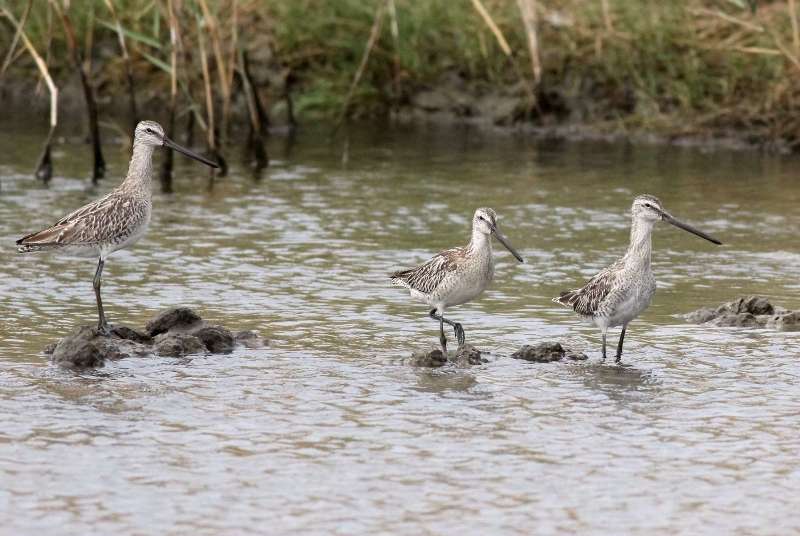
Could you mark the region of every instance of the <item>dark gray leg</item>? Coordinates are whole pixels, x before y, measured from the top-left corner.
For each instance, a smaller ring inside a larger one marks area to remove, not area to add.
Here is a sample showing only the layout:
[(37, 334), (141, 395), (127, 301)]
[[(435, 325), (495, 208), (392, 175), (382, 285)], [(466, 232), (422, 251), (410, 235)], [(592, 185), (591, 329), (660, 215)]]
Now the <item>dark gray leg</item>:
[(442, 316), (436, 315), (436, 309), (430, 310), (429, 316), (435, 320), (439, 320), (440, 328), (440, 343), (443, 355), (447, 358), (447, 340), (443, 330), (444, 323), (444, 319)]
[(443, 317), (443, 315), (436, 315), (436, 308), (430, 311), (430, 316), (435, 319), (440, 321), (440, 324), (445, 323), (453, 327), (455, 336), (456, 336), (459, 346), (459, 348), (463, 347), (465, 343), (465, 333), (461, 324), (456, 322), (451, 321)]
[(104, 260), (100, 257), (93, 281), (93, 285), (97, 303), (99, 319), (97, 331), (101, 334), (106, 335), (110, 333), (110, 330), (105, 318), (100, 291), (101, 287), (101, 278), (104, 265)]
[(602, 334), (602, 359), (605, 360), (607, 356), (606, 353), (606, 333), (605, 330)]
[(623, 326), (620, 336), (617, 349), (616, 358), (615, 362), (620, 363), (621, 361), (623, 345), (625, 335), (626, 331), (626, 326)]

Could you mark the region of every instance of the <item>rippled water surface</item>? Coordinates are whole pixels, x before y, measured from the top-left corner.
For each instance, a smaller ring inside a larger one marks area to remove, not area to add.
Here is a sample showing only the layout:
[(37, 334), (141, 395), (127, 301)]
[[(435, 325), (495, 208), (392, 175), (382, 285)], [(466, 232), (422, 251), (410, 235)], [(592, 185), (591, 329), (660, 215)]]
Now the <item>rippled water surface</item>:
[[(234, 160), (233, 174), (210, 185), (204, 168), (181, 158), (174, 195), (155, 194), (151, 230), (134, 248), (112, 255), (105, 269), (104, 298), (110, 321), (138, 325), (172, 304), (190, 304), (210, 320), (263, 333), (272, 343), (264, 350), (237, 349), (231, 356), (129, 359), (84, 374), (56, 369), (39, 351), (48, 343), (95, 318), (91, 259), (15, 254), (12, 242), (117, 185), (128, 161), (123, 147), (108, 145), (109, 177), (94, 189), (86, 178), (88, 148), (70, 140), (56, 147), (56, 175), (48, 188), (30, 177), (43, 133), (7, 124), (0, 131), (0, 522), (2, 534), (602, 534), (788, 534), (800, 532), (799, 406), (800, 334), (689, 326), (677, 315), (746, 294), (763, 293), (785, 307), (800, 308), (800, 162), (796, 159), (670, 148), (542, 142), (464, 130), (352, 128), (349, 139), (328, 140), (325, 132), (301, 132), (294, 142), (275, 137), (269, 145), (273, 165), (258, 178)], [(471, 212), (480, 205), (495, 208), (505, 232), (527, 261), (521, 266), (499, 249), (495, 283), (480, 300), (451, 310), (475, 346), (491, 352), (490, 363), (469, 368), (415, 369), (406, 362), (412, 351), (436, 344), (438, 326), (426, 317), (426, 308), (388, 285), (387, 272), (418, 263), (440, 249), (466, 243)], [(625, 368), (599, 363), (599, 333), (550, 301), (560, 290), (576, 286), (625, 250), (631, 198), (645, 192), (660, 196), (668, 210), (725, 241), (722, 248), (661, 224), (654, 238), (654, 268), (659, 286), (653, 305), (628, 330)], [(587, 363), (526, 364), (507, 357), (521, 344), (557, 339), (591, 355)]]

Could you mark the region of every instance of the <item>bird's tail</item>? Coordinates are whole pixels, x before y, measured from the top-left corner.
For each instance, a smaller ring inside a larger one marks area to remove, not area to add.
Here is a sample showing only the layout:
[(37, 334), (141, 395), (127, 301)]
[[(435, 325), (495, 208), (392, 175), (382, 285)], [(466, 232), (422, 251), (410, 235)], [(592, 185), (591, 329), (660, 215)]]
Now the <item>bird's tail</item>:
[(565, 291), (560, 293), (559, 297), (553, 298), (552, 301), (561, 305), (568, 307), (572, 307), (574, 301), (577, 297), (577, 291)]
[(43, 236), (44, 230), (39, 232), (30, 234), (16, 240), (17, 250), (20, 253), (43, 251), (56, 248), (61, 245), (57, 243), (48, 240), (51, 238), (49, 235)]
[(408, 283), (407, 278), (411, 271), (409, 270), (404, 270), (402, 271), (393, 272), (389, 276), (393, 286), (397, 286), (404, 287), (408, 287)]

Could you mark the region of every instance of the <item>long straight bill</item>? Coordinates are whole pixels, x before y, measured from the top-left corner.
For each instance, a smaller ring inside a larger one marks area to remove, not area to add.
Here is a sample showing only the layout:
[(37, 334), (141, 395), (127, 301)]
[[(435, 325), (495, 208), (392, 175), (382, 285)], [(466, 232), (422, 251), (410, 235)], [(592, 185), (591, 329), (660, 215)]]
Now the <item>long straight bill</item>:
[(494, 226), (492, 226), (492, 233), (498, 240), (519, 262), (523, 263), (524, 261), (523, 259), (513, 246), (511, 246), (505, 236)]
[(721, 241), (720, 241), (701, 231), (691, 226), (676, 219), (668, 213), (663, 213), (663, 219), (667, 222), (675, 226), (711, 242), (718, 245), (722, 245)]
[(181, 153), (191, 158), (207, 165), (214, 168), (218, 168), (220, 166), (216, 163), (176, 143), (170, 139), (164, 136), (163, 145)]

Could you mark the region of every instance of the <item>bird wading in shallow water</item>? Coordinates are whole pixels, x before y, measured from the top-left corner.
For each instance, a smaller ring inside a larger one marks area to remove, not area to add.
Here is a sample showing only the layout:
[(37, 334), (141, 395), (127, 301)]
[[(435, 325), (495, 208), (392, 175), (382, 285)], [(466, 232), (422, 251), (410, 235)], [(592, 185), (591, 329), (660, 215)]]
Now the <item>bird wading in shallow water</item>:
[(634, 199), (631, 211), (632, 221), (629, 246), (625, 255), (593, 277), (580, 289), (563, 292), (552, 301), (572, 308), (581, 316), (592, 321), (602, 332), (602, 358), (606, 359), (606, 338), (609, 327), (622, 326), (616, 354), (616, 363), (620, 362), (627, 325), (649, 306), (656, 288), (656, 282), (651, 269), (651, 237), (654, 226), (659, 221), (664, 221), (720, 246), (720, 241), (675, 218), (665, 210), (657, 198), (650, 195), (640, 195)]
[(428, 261), (418, 267), (393, 273), (390, 277), (394, 285), (408, 288), (412, 297), (427, 304), (431, 308), (429, 316), (440, 323), (440, 342), (444, 355), (447, 356), (447, 340), (444, 333), (444, 323), (452, 326), (460, 348), (465, 344), (465, 335), (461, 324), (449, 320), (444, 317), (445, 310), (450, 307), (466, 303), (480, 295), (492, 281), (494, 273), (494, 262), (492, 248), (492, 235), (520, 262), (524, 262), (522, 258), (498, 229), (496, 212), (489, 208), (479, 208), (473, 214), (471, 239), (468, 245), (442, 251)]
[(126, 178), (121, 184), (104, 197), (82, 207), (63, 218), (49, 228), (28, 235), (16, 241), (18, 251), (23, 253), (42, 251), (63, 250), (72, 253), (96, 255), (99, 259), (93, 282), (99, 317), (98, 332), (108, 334), (110, 329), (105, 317), (100, 293), (102, 272), (106, 258), (115, 251), (131, 246), (143, 236), (150, 222), (152, 204), (151, 200), (152, 158), (154, 148), (163, 146), (180, 152), (211, 167), (219, 167), (215, 163), (179, 145), (168, 138), (159, 124), (152, 121), (142, 121), (136, 126), (133, 148), (133, 153)]

